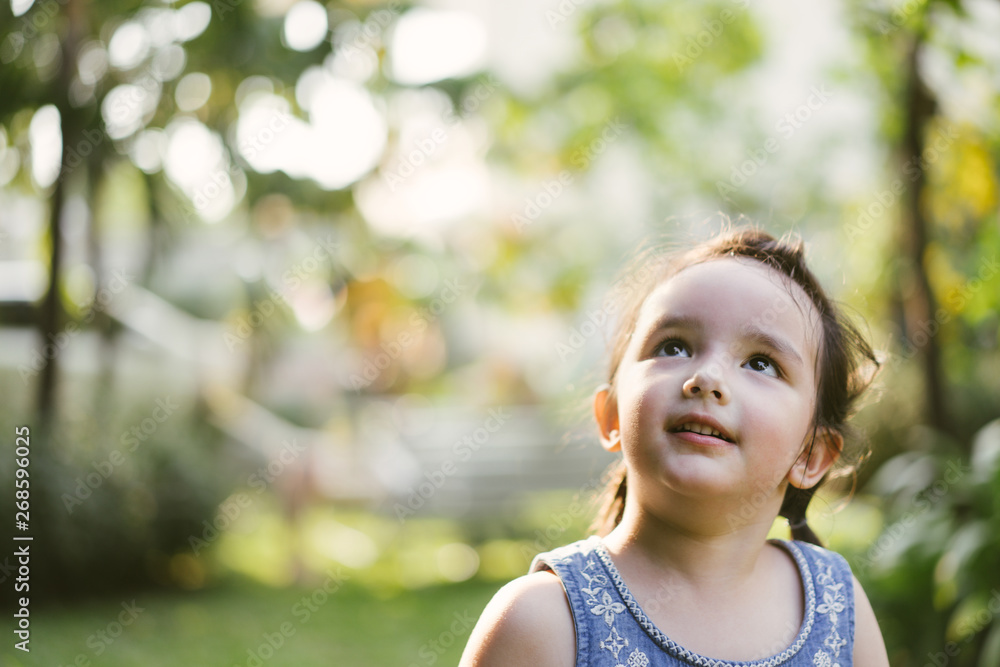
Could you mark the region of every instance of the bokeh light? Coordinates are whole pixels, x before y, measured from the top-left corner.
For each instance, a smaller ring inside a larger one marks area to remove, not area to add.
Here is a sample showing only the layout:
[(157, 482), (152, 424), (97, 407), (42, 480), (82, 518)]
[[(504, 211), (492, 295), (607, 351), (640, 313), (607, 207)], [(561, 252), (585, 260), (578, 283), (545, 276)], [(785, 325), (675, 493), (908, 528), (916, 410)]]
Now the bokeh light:
[(62, 157), (62, 135), (60, 129), (60, 115), (58, 109), (52, 105), (47, 105), (42, 107), (33, 115), (28, 132), (31, 149), (31, 176), (39, 188), (47, 188), (52, 185), (59, 176)]
[(108, 55), (111, 66), (124, 70), (131, 69), (139, 65), (149, 53), (151, 46), (148, 32), (140, 22), (130, 21), (124, 23), (116, 29), (108, 45)]
[(451, 77), (460, 77), (474, 73), (484, 65), (488, 46), (486, 30), (478, 17), (466, 13), (417, 7), (405, 13), (394, 26), (389, 48), (392, 58), (392, 77), (402, 84), (420, 85)]
[(338, 189), (346, 187), (366, 174), (378, 163), (385, 145), (387, 128), (382, 115), (376, 108), (371, 94), (357, 83), (333, 77), (323, 72), (313, 70), (302, 75), (308, 79), (299, 86), (303, 108), (308, 109), (310, 119), (308, 123), (292, 115), (289, 104), (284, 98), (264, 92), (246, 93), (240, 106), (240, 117), (237, 133), (238, 148), (242, 156), (257, 172), (268, 173), (279, 170), (295, 178), (310, 178), (324, 189)]
[(194, 111), (202, 107), (208, 100), (212, 90), (212, 84), (209, 76), (200, 72), (195, 72), (186, 75), (178, 81), (175, 91), (175, 97), (178, 107), (182, 111)]
[(290, 8), (285, 18), (283, 32), (285, 43), (292, 49), (299, 51), (309, 51), (320, 45), (326, 36), (328, 28), (328, 19), (326, 9), (320, 4), (311, 0), (300, 0)]

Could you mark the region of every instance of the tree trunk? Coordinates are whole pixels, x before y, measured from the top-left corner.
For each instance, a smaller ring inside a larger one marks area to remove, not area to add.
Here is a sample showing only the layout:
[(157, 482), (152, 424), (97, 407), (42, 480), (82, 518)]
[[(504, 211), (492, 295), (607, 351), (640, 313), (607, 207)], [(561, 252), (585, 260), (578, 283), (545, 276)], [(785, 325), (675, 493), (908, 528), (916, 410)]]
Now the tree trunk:
[(909, 270), (901, 276), (901, 297), (904, 311), (907, 340), (916, 349), (924, 380), (924, 413), (933, 428), (950, 433), (950, 422), (940, 366), (940, 348), (935, 337), (936, 329), (932, 327), (937, 309), (936, 301), (925, 269), (924, 260), (928, 243), (928, 223), (921, 203), (926, 195), (927, 181), (921, 159), (924, 149), (929, 124), (935, 112), (936, 104), (931, 91), (926, 87), (920, 77), (918, 60), (923, 42), (922, 35), (916, 34), (907, 61), (907, 81), (904, 104), (904, 131), (901, 148), (903, 163), (911, 161), (921, 166), (902, 197), (901, 231), (904, 250)]
[(57, 413), (57, 386), (61, 354), (65, 350), (58, 345), (59, 335), (65, 318), (60, 295), (60, 280), (62, 265), (62, 247), (63, 243), (61, 221), (67, 194), (69, 172), (67, 165), (70, 150), (82, 140), (82, 126), (79, 112), (70, 103), (68, 93), (73, 76), (77, 68), (77, 53), (86, 28), (85, 9), (82, 5), (83, 0), (65, 0), (65, 34), (61, 42), (61, 58), (60, 71), (53, 94), (53, 100), (59, 112), (62, 132), (62, 152), (59, 171), (51, 204), (49, 223), (50, 250), (49, 265), (49, 284), (38, 315), (37, 324), (43, 348), (52, 344), (54, 352), (42, 369), (37, 398), (37, 425), (44, 431), (50, 428)]

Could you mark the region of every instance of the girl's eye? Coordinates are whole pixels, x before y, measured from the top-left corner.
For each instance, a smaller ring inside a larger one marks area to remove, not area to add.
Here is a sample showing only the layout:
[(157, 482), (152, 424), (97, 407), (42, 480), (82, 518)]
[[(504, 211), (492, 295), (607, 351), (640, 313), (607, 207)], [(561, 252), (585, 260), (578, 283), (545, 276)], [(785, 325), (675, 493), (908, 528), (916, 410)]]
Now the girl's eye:
[(754, 356), (745, 363), (744, 367), (757, 372), (773, 377), (778, 377), (778, 370), (774, 363), (766, 357), (762, 356)]
[(660, 356), (673, 357), (689, 357), (690, 353), (684, 344), (675, 340), (669, 340), (659, 346), (657, 351)]

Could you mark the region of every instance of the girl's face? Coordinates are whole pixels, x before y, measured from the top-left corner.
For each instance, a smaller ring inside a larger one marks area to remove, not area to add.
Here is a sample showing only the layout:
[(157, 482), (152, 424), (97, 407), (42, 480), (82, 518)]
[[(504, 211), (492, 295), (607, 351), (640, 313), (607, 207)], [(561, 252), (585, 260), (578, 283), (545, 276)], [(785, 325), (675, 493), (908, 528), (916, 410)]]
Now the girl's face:
[(642, 503), (665, 506), (673, 493), (696, 499), (759, 499), (770, 508), (781, 500), (790, 471), (810, 437), (817, 388), (816, 361), (821, 331), (819, 315), (804, 291), (775, 270), (751, 259), (726, 257), (690, 266), (658, 286), (643, 303), (633, 335), (617, 372), (617, 413), (622, 445), (629, 472), (629, 493)]

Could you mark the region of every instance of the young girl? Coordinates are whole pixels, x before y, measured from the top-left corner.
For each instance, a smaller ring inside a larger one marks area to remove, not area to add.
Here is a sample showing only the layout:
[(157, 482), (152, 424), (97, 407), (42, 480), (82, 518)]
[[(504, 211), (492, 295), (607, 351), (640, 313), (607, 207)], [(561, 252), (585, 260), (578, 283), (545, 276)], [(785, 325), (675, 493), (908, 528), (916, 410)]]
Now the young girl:
[[(853, 326), (839, 314), (804, 263), (802, 244), (780, 241), (758, 230), (740, 229), (720, 236), (658, 266), (649, 282), (628, 295), (612, 350), (608, 383), (597, 390), (593, 408), (604, 448), (624, 455), (595, 536), (535, 557), (530, 573), (503, 587), (483, 612), (463, 656), (461, 666), (606, 666), (689, 665), (733, 667), (889, 665), (872, 607), (842, 556), (822, 548), (804, 517), (814, 491), (842, 455), (847, 416), (879, 365), (871, 348)], [(778, 514), (788, 518), (794, 541), (766, 539)]]

